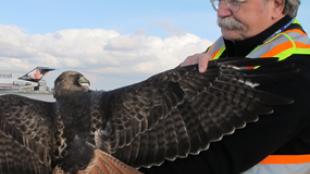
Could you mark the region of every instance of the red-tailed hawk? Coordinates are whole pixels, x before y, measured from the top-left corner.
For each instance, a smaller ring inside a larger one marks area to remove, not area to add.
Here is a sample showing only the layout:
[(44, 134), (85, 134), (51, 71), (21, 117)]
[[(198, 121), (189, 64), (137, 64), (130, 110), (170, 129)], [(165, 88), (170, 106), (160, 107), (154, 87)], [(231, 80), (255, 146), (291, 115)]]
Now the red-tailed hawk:
[(272, 106), (290, 104), (294, 101), (258, 89), (259, 85), (293, 77), (299, 70), (295, 64), (289, 61), (279, 62), (275, 59), (263, 59), (232, 58), (210, 62), (207, 73), (199, 74), (196, 66), (178, 67), (153, 76), (146, 80), (132, 85), (109, 91), (92, 91), (82, 84), (89, 83), (81, 73), (71, 71), (62, 73), (55, 81), (55, 94), (56, 102), (50, 103), (13, 95), (0, 96), (0, 173), (10, 174), (23, 173), (40, 174), (51, 173), (54, 167), (58, 167), (67, 172), (74, 173), (85, 168), (93, 157), (94, 151), (99, 149), (119, 159), (123, 162), (137, 168), (145, 166), (159, 165), (166, 160), (173, 160), (177, 158), (185, 158), (190, 154), (198, 154), (202, 151), (207, 150), (211, 142), (220, 141), (223, 136), (234, 133), (235, 129), (244, 128), (247, 123), (258, 121), (260, 115), (269, 115), (273, 113)]

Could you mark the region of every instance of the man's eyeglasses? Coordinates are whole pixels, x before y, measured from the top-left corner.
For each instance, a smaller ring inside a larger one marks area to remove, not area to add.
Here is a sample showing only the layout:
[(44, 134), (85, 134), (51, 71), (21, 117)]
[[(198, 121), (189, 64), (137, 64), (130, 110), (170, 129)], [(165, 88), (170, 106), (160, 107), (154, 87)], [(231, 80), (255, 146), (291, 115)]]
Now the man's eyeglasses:
[(220, 6), (222, 2), (223, 3), (225, 2), (228, 7), (234, 12), (238, 11), (240, 7), (241, 4), (247, 1), (248, 0), (210, 0), (210, 1), (212, 5), (215, 10), (215, 11), (219, 11), (218, 10)]

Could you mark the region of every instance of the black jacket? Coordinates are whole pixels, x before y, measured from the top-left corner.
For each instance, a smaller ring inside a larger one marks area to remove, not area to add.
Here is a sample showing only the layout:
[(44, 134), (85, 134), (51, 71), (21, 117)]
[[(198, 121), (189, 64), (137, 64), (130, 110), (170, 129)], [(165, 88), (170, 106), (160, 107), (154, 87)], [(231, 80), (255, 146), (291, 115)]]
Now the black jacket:
[[(295, 103), (286, 107), (280, 106), (275, 108), (275, 113), (270, 116), (262, 116), (258, 122), (248, 124), (246, 128), (238, 130), (232, 135), (224, 137), (222, 141), (211, 143), (209, 150), (203, 152), (196, 156), (192, 155), (185, 159), (178, 159), (173, 162), (165, 162), (162, 166), (145, 169), (140, 170), (146, 174), (163, 174), (168, 173), (172, 174), (195, 173), (218, 174), (231, 174), (240, 173), (250, 168), (270, 154), (310, 154), (310, 62), (310, 56), (304, 55), (294, 55), (287, 59), (287, 61), (296, 61), (303, 69), (299, 76), (285, 81), (274, 82), (271, 84), (267, 84), (261, 87), (265, 90), (295, 99)], [(285, 17), (263, 32), (252, 38), (238, 42), (233, 42), (225, 40), (226, 49), (221, 57), (231, 57), (240, 56), (244, 57), (258, 45), (291, 20), (289, 17)], [(288, 28), (300, 27), (293, 24)]]

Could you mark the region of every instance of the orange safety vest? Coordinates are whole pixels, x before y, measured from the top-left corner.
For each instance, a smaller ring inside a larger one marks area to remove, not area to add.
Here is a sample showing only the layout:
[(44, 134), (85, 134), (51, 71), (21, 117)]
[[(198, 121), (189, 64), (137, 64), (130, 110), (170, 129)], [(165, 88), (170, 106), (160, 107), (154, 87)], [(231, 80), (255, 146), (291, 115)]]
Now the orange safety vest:
[[(278, 57), (280, 61), (284, 60), (290, 56), (294, 54), (303, 54), (310, 55), (310, 42), (309, 38), (305, 32), (301, 28), (294, 29), (289, 29), (282, 31), (277, 32), (272, 36), (266, 40), (263, 44), (258, 46), (245, 57), (252, 58)], [(242, 173), (244, 174), (306, 174), (310, 174), (310, 153), (303, 155), (270, 155), (253, 167)], [(222, 54), (225, 50), (225, 46), (223, 38), (221, 37), (213, 44), (208, 48), (206, 52), (212, 60), (219, 59)], [(299, 24), (297, 20), (293, 19), (290, 24)]]
[[(258, 46), (245, 57), (252, 58), (276, 57), (280, 60), (284, 60), (293, 54), (305, 54), (310, 55), (310, 41), (308, 36), (301, 28), (291, 29), (280, 32), (269, 38), (262, 44)], [(213, 61), (219, 58), (225, 50), (225, 46), (223, 38), (221, 37), (213, 44), (208, 48), (206, 52)], [(292, 22), (292, 24), (299, 24), (295, 18)]]

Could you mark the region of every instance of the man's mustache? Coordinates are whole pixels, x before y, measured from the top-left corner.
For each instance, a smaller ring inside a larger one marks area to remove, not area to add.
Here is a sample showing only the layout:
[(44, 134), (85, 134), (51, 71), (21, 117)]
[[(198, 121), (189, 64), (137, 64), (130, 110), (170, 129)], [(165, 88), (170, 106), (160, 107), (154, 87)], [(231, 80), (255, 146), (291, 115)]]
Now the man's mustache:
[(221, 18), (219, 16), (217, 20), (219, 27), (224, 28), (230, 30), (240, 30), (242, 31), (246, 30), (247, 27), (243, 24), (233, 17), (227, 17)]

